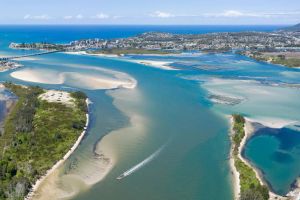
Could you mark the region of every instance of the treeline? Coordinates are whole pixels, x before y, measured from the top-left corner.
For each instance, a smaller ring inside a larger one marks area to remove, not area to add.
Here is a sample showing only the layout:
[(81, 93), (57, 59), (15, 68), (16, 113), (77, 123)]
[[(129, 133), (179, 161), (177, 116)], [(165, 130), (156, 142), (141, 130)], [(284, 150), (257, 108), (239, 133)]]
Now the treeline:
[(73, 92), (71, 93), (71, 97), (72, 97), (77, 101), (75, 102), (78, 107), (81, 111), (86, 112), (88, 111), (87, 103), (86, 102), (87, 98), (86, 94), (80, 91), (75, 91), (77, 92)]
[(0, 138), (0, 199), (23, 199), (28, 193), (35, 182), (39, 178), (59, 160), (64, 156), (73, 145), (84, 128), (86, 121), (85, 115), (87, 108), (81, 105), (85, 97), (85, 93), (77, 92), (72, 95), (77, 102), (75, 107), (70, 107), (60, 103), (51, 103), (41, 100), (37, 97), (45, 91), (39, 87), (25, 87), (9, 83), (5, 83), (6, 88), (10, 90), (18, 96), (18, 100), (11, 112), (6, 118), (4, 128), (4, 133)]
[(240, 175), (239, 177), (240, 181), (240, 190), (241, 188), (240, 199), (243, 200), (268, 200), (269, 198), (269, 191), (266, 185), (261, 185), (255, 174), (254, 170), (242, 161), (239, 157), (239, 150), (240, 144), (243, 139), (245, 136), (244, 125), (245, 127), (245, 120), (243, 116), (237, 114), (233, 114), (235, 115), (232, 115), (233, 119), (233, 129), (234, 133), (232, 137), (233, 147), (233, 157), (235, 165), (236, 168)]

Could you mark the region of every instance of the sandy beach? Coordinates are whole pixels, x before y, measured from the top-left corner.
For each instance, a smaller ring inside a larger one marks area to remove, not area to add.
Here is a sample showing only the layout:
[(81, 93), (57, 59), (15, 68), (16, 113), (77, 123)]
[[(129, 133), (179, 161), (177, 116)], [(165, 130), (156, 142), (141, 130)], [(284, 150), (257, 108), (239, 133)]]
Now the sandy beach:
[(126, 61), (133, 62), (147, 66), (148, 66), (161, 69), (166, 70), (180, 70), (175, 68), (169, 65), (173, 63), (173, 62), (164, 61), (160, 61), (146, 60), (134, 60), (129, 59)]
[(246, 164), (253, 169), (256, 175), (256, 177), (259, 181), (261, 185), (266, 185), (263, 180), (258, 171), (251, 165), (249, 161), (245, 159), (242, 155), (242, 152), (248, 139), (254, 134), (254, 127), (253, 127), (251, 122), (249, 122), (245, 117), (245, 125), (244, 127), (245, 135), (241, 142), (239, 147), (239, 151), (238, 155), (241, 160)]
[[(89, 123), (89, 114), (86, 114), (86, 124), (84, 130), (80, 135), (77, 140), (71, 148), (64, 156), (64, 157), (55, 164), (52, 168), (48, 170), (46, 174), (37, 180), (35, 184), (32, 186), (31, 190), (25, 199), (26, 200), (30, 200), (34, 198), (35, 193), (46, 178), (51, 174), (68, 159), (70, 156), (77, 148), (84, 137), (86, 133)], [(89, 101), (90, 100), (86, 99), (87, 107)]]
[[(240, 175), (235, 166), (235, 164), (233, 156), (233, 152), (234, 148), (233, 145), (231, 145), (230, 154), (229, 164), (231, 169), (232, 181), (233, 190), (234, 194), (234, 199), (237, 200), (239, 199), (240, 191), (240, 181), (239, 177)], [(230, 129), (230, 137), (232, 137), (234, 133), (233, 128), (233, 120), (232, 116), (228, 116), (230, 123), (231, 124), (229, 124), (231, 128)]]
[(277, 129), (282, 128), (295, 123), (296, 121), (282, 119), (276, 118), (253, 118), (245, 117), (246, 121), (254, 123), (259, 123), (263, 125), (264, 126)]
[(119, 55), (111, 54), (106, 54), (98, 53), (100, 54), (96, 53), (98, 54), (87, 53), (86, 51), (70, 51), (66, 52), (62, 52), (66, 54), (77, 55), (87, 55), (92, 56), (107, 57), (111, 57), (115, 58), (116, 57), (120, 57)]

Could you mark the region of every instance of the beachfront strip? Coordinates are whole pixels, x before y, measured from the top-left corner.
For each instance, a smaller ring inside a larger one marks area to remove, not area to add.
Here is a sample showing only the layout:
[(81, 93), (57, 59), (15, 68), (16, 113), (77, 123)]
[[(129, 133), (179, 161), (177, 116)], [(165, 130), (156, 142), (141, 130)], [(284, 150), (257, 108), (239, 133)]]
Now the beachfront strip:
[(64, 162), (76, 148), (83, 138), (86, 131), (88, 120), (88, 111), (85, 94), (81, 92), (73, 92), (71, 93), (59, 91), (47, 91), (39, 87), (17, 85), (10, 83), (5, 83), (4, 87), (19, 98), (13, 105), (10, 112), (6, 116), (4, 124), (4, 130), (1, 134), (0, 139), (0, 146), (2, 150), (0, 157), (0, 199), (23, 199), (31, 192), (28, 199), (32, 196), (44, 177)]
[[(244, 32), (197, 34), (176, 34), (156, 32), (147, 32), (134, 37), (114, 39), (107, 40), (103, 39), (88, 39), (73, 41), (68, 44), (33, 43), (11, 43), (9, 48), (25, 49), (54, 50), (74, 51), (90, 49), (102, 49), (111, 51), (118, 49), (118, 54), (122, 54), (122, 50), (129, 54), (139, 52), (136, 50), (142, 50), (141, 54), (150, 53), (155, 53), (154, 50), (171, 51), (193, 50), (210, 51), (226, 51), (234, 49), (263, 49), (286, 50), (284, 49), (296, 50), (300, 49), (300, 32)], [(152, 50), (152, 52), (147, 52), (147, 50)]]

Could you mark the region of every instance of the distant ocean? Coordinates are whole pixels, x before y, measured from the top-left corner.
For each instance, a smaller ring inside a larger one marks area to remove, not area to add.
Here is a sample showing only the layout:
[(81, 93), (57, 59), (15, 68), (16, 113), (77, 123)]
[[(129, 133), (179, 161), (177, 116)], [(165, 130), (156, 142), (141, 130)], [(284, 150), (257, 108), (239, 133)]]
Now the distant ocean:
[[(169, 25), (165, 26), (157, 25), (105, 25), (60, 25), (58, 26), (52, 25), (3, 25), (0, 28), (0, 37), (2, 38), (14, 36), (14, 38), (17, 42), (40, 41), (42, 40), (46, 42), (64, 42), (81, 39), (92, 38), (101, 38), (105, 39), (114, 38), (118, 38), (134, 36), (145, 32), (154, 31), (183, 34), (202, 34), (216, 32), (230, 32), (253, 31), (274, 31), (286, 26), (272, 25), (199, 25), (200, 26), (192, 25)], [(19, 33), (22, 32), (22, 35), (15, 33)]]

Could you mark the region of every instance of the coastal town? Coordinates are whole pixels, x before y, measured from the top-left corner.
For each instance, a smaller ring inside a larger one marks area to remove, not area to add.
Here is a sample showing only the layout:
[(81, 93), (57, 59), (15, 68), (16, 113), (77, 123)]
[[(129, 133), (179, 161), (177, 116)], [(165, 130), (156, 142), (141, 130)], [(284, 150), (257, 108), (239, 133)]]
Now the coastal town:
[(86, 39), (73, 41), (68, 44), (52, 44), (43, 42), (39, 43), (11, 43), (9, 48), (24, 49), (55, 50), (66, 51), (75, 51), (91, 49), (140, 49), (170, 51), (197, 50), (206, 51), (217, 51), (240, 50), (257, 50), (262, 49), (271, 51), (294, 50), (300, 50), (300, 32), (295, 32), (278, 31), (276, 32), (232, 32), (200, 34), (175, 34), (159, 32), (147, 32), (134, 37), (106, 40), (97, 38), (95, 39)]
[(148, 32), (132, 37), (106, 40), (97, 38), (93, 39), (85, 39), (73, 41), (67, 44), (53, 44), (44, 42), (34, 43), (11, 43), (9, 47), (14, 49), (41, 50), (48, 52), (83, 52), (92, 55), (117, 55), (119, 56), (131, 54), (170, 54), (179, 53), (185, 51), (198, 51), (211, 53), (232, 51), (236, 53), (250, 57), (257, 60), (291, 67), (300, 67), (300, 58), (294, 54), (300, 51), (300, 32), (293, 29), (282, 30), (271, 32), (225, 32), (201, 34), (175, 34), (160, 32)]

